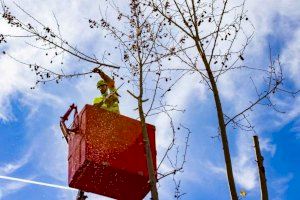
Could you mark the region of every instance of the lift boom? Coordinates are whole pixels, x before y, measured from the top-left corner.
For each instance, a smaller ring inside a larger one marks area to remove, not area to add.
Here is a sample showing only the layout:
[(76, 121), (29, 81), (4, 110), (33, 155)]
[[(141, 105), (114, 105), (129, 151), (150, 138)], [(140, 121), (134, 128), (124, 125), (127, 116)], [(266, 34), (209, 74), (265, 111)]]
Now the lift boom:
[[(65, 121), (67, 121), (72, 111), (74, 110), (74, 120), (78, 113), (77, 108), (77, 106), (73, 103), (68, 110), (61, 118), (60, 123), (60, 127), (64, 137), (65, 138), (67, 143), (68, 143), (68, 137), (70, 134), (70, 132), (74, 132), (76, 130), (72, 129), (68, 129), (65, 123)], [(85, 195), (84, 196), (84, 191), (80, 190), (79, 189), (76, 198), (76, 200), (84, 200), (88, 197)]]

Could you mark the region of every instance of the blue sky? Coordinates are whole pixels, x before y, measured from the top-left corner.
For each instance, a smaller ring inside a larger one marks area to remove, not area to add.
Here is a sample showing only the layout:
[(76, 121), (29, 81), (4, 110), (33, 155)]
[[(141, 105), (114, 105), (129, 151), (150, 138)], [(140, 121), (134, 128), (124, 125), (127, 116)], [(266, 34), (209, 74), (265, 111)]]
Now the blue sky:
[[(30, 70), (1, 54), (0, 61), (0, 176), (7, 176), (67, 186), (67, 146), (61, 135), (59, 128), (59, 118), (73, 101), (81, 108), (98, 94), (95, 85), (98, 78), (81, 77), (76, 79), (66, 80), (59, 84), (52, 83), (30, 90), (35, 81), (35, 77)], [(212, 96), (204, 85), (198, 84), (197, 77), (191, 76), (181, 80), (165, 98), (166, 102), (186, 109), (185, 113), (175, 113), (173, 116), (175, 125), (182, 123), (192, 131), (188, 150), (187, 161), (183, 173), (177, 174), (176, 179), (181, 181), (181, 191), (186, 194), (181, 199), (194, 200), (202, 199), (215, 200), (229, 199), (229, 193), (226, 179), (224, 161), (221, 144), (217, 138), (210, 138), (217, 134), (217, 121)], [(273, 98), (274, 102), (287, 112), (283, 115), (260, 106), (248, 115), (260, 137), (262, 152), (264, 157), (270, 200), (297, 200), (300, 185), (299, 158), (300, 140), (300, 96), (293, 98), (278, 96)], [(246, 3), (247, 14), (255, 27), (255, 37), (246, 52), (246, 65), (266, 67), (268, 63), (268, 45), (270, 44), (274, 54), (280, 54), (285, 74), (286, 86), (290, 89), (300, 88), (299, 74), (300, 70), (299, 48), (300, 40), (300, 1), (294, 0), (264, 1), (263, 7), (260, 0), (251, 0)], [(52, 10), (61, 23), (62, 34), (71, 42), (76, 43), (84, 52), (91, 52), (100, 57), (103, 52), (115, 44), (103, 39), (101, 30), (89, 31), (87, 21), (89, 17), (99, 18), (98, 7), (84, 0), (70, 2), (25, 0), (16, 1), (44, 23), (55, 27)], [(259, 185), (252, 141), (252, 133), (246, 133), (229, 127), (228, 132), (237, 189), (247, 191), (246, 199), (251, 200), (259, 199)], [(250, 86), (249, 73), (231, 72), (218, 81), (225, 113), (234, 114), (255, 98), (253, 90)], [(64, 199), (74, 199), (76, 191), (53, 188), (0, 179), (0, 200), (39, 199), (59, 200)], [(7, 45), (0, 45), (0, 51), (4, 50), (25, 61), (36, 58), (39, 63), (45, 64), (49, 62), (45, 56), (37, 50), (26, 46), (22, 40), (10, 40)], [(157, 127), (157, 146), (159, 159), (170, 139), (169, 121), (165, 115), (158, 115), (148, 120)], [(126, 84), (120, 91), (121, 97), (121, 114), (136, 118), (133, 100), (126, 92)], [(174, 184), (171, 176), (159, 182), (159, 191), (160, 199), (174, 199)], [(70, 72), (80, 69), (90, 70), (94, 66), (79, 62), (66, 55), (64, 62), (64, 71)], [(0, 19), (0, 33), (19, 33), (8, 26)], [(185, 136), (184, 132), (179, 132), (177, 139), (178, 144), (183, 147)], [(89, 199), (99, 200), (107, 198), (89, 193)], [(166, 162), (160, 170), (167, 170), (169, 166)], [(54, 64), (53, 70), (61, 67)], [(117, 58), (118, 54), (114, 53), (112, 58)], [(257, 75), (257, 82), (261, 81)], [(121, 83), (117, 79), (117, 86)]]

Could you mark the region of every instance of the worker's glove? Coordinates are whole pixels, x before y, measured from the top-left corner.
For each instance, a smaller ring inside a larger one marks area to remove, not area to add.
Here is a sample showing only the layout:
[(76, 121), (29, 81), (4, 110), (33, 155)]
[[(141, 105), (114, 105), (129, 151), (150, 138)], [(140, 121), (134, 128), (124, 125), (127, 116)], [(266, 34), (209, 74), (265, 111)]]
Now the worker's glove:
[(97, 67), (93, 69), (92, 72), (95, 73), (101, 73), (102, 71), (98, 68)]

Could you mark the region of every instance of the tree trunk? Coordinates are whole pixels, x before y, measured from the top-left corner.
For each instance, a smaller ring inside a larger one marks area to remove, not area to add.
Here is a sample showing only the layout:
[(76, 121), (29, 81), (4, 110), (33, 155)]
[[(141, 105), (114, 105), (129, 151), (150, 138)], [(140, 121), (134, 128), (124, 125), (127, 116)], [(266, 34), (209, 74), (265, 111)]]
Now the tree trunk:
[(261, 193), (261, 199), (264, 200), (268, 200), (268, 193), (266, 181), (265, 170), (263, 163), (264, 158), (263, 157), (261, 154), (260, 149), (259, 143), (258, 136), (253, 136), (254, 147), (256, 154), (257, 163), (259, 174), (260, 179)]
[(217, 112), (218, 120), (220, 131), (221, 138), (226, 167), (226, 169), (228, 181), (231, 197), (232, 200), (238, 200), (233, 173), (231, 159), (230, 153), (227, 136), (226, 129), (222, 107), (219, 95), (217, 86), (212, 71), (204, 53), (201, 48), (199, 43), (197, 42), (196, 41), (196, 46), (199, 53), (205, 66), (206, 70), (208, 74), (211, 87), (214, 97)]
[(137, 9), (134, 9), (136, 20), (136, 35), (137, 39), (136, 43), (138, 51), (137, 52), (138, 59), (139, 73), (139, 94), (137, 99), (138, 101), (138, 106), (140, 121), (141, 119), (142, 133), (145, 151), (147, 163), (148, 172), (149, 176), (149, 182), (151, 189), (151, 194), (152, 200), (158, 200), (158, 193), (156, 183), (157, 182), (156, 177), (156, 173), (154, 169), (153, 160), (152, 158), (150, 145), (149, 138), (147, 130), (145, 117), (143, 107), (143, 76), (144, 71), (143, 70), (143, 64), (141, 53), (141, 39), (139, 31), (142, 27), (140, 26), (139, 15), (140, 13), (136, 10), (139, 9), (138, 2), (136, 8)]
[(156, 173), (154, 169), (153, 161), (151, 151), (148, 133), (146, 125), (146, 122), (143, 107), (143, 70), (142, 72), (143, 67), (142, 67), (141, 63), (139, 63), (140, 73), (139, 81), (140, 83), (139, 87), (140, 93), (138, 99), (138, 105), (139, 115), (141, 123), (142, 129), (142, 134), (144, 145), (147, 163), (148, 172), (149, 176), (149, 182), (151, 189), (151, 194), (152, 200), (158, 200), (158, 193), (156, 185), (157, 180), (156, 179)]
[(147, 163), (149, 178), (150, 185), (151, 189), (151, 195), (153, 200), (158, 200), (158, 193), (156, 185), (157, 180), (156, 179), (156, 173), (154, 169), (153, 161), (151, 151), (149, 139), (146, 124), (144, 114), (142, 106), (142, 100), (139, 100), (139, 113), (141, 121), (142, 129), (142, 133), (145, 150)]

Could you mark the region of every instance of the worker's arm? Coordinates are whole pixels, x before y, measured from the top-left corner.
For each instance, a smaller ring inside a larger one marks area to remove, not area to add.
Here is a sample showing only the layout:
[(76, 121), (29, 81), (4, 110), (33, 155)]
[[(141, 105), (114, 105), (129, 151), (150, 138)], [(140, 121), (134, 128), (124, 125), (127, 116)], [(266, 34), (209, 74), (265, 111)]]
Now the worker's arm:
[(104, 102), (105, 101), (102, 101), (98, 103), (94, 103), (95, 106), (102, 107), (102, 106)]
[(98, 73), (103, 80), (107, 83), (108, 88), (112, 89), (115, 88), (115, 83), (113, 79), (112, 79), (101, 70), (98, 68), (94, 68), (92, 72), (97, 73)]
[(110, 93), (106, 98), (105, 102), (109, 104), (111, 104), (115, 102), (118, 102), (118, 96), (117, 95), (119, 94), (116, 93), (116, 89), (114, 88), (110, 90)]
[(102, 97), (96, 97), (95, 99), (94, 97), (93, 104), (94, 105), (101, 107), (104, 103), (104, 100), (106, 100)]

